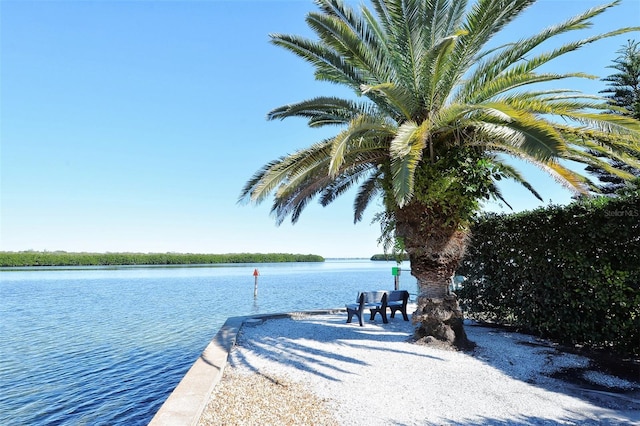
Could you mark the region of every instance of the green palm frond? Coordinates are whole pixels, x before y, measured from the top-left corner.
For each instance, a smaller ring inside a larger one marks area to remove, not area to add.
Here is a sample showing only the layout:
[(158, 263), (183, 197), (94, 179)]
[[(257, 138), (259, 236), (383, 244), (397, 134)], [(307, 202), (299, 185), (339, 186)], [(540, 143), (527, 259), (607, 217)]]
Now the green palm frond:
[(449, 35), (460, 33), (464, 18), (467, 5), (467, 1), (436, 0), (431, 8), (426, 11), (428, 27), (430, 32), (430, 45), (436, 45), (437, 41)]
[(449, 93), (441, 87), (443, 81), (446, 81), (445, 77), (448, 70), (451, 53), (456, 43), (461, 36), (467, 35), (467, 31), (457, 30), (434, 43), (422, 62), (421, 67), (421, 80), (419, 88), (424, 94), (425, 104), (433, 107), (441, 107), (447, 98), (442, 96), (443, 93)]
[(597, 155), (629, 166), (640, 170), (640, 148), (638, 144), (634, 144), (627, 142), (621, 143), (615, 139), (612, 143), (605, 137), (609, 135), (601, 132), (596, 135), (592, 132), (590, 133), (595, 136), (585, 138), (584, 136), (576, 137), (572, 134), (568, 134), (571, 139), (571, 144), (581, 151), (589, 151), (597, 153)]
[(597, 77), (582, 73), (568, 73), (564, 74), (548, 73), (542, 74), (522, 73), (517, 70), (510, 70), (487, 83), (473, 95), (473, 99), (468, 99), (463, 103), (470, 103), (474, 104), (492, 100), (499, 95), (505, 94), (522, 87), (534, 84), (546, 83), (565, 79), (574, 78), (597, 79)]
[(316, 98), (283, 106), (270, 111), (266, 117), (270, 120), (278, 119), (282, 120), (289, 117), (298, 117), (307, 118), (310, 127), (318, 127), (326, 125), (341, 125), (349, 123), (355, 117), (359, 115), (368, 115), (375, 116), (379, 114), (374, 104), (362, 102), (357, 102), (335, 97), (318, 97)]
[(380, 182), (384, 178), (384, 174), (381, 169), (377, 169), (371, 173), (371, 174), (360, 187), (354, 200), (354, 224), (362, 220), (364, 213), (367, 208), (374, 199), (383, 194), (384, 191)]
[[(614, 167), (609, 163), (585, 151), (577, 149), (570, 148), (564, 158), (578, 162), (601, 169), (612, 175), (614, 175), (624, 180), (632, 180), (636, 177), (627, 171)], [(640, 167), (640, 163), (635, 162), (636, 165)]]
[(561, 157), (563, 153), (566, 149), (565, 144), (560, 135), (553, 126), (546, 122), (539, 120), (531, 119), (529, 120), (525, 119), (511, 123), (508, 126), (524, 137), (520, 147), (531, 156), (542, 161), (546, 161), (552, 158)]
[(328, 172), (331, 176), (336, 177), (344, 164), (347, 153), (352, 150), (352, 147), (357, 149), (359, 145), (369, 138), (374, 137), (378, 137), (392, 134), (394, 130), (389, 128), (385, 122), (382, 122), (375, 117), (365, 115), (357, 117), (351, 121), (348, 128), (341, 132), (333, 139)]
[(543, 170), (553, 177), (556, 181), (567, 188), (584, 195), (588, 195), (590, 191), (599, 192), (598, 188), (594, 185), (592, 181), (585, 176), (562, 165), (556, 161), (549, 161), (545, 163), (534, 163), (537, 165)]
[(401, 207), (409, 201), (413, 195), (415, 171), (422, 157), (422, 153), (427, 146), (427, 141), (428, 133), (430, 129), (428, 121), (425, 121), (420, 125), (414, 122), (405, 122), (398, 129), (395, 137), (391, 142), (390, 148), (391, 160), (391, 168), (393, 188), (393, 193), (397, 204)]
[(383, 83), (372, 86), (364, 84), (360, 86), (363, 95), (367, 95), (370, 93), (380, 93), (387, 102), (391, 109), (400, 113), (392, 118), (399, 122), (405, 120), (409, 120), (415, 115), (415, 111), (419, 106), (416, 101), (414, 94), (408, 91), (403, 86), (398, 86), (393, 83)]
[(390, 24), (387, 28), (387, 34), (390, 45), (394, 46), (390, 59), (396, 70), (396, 82), (401, 83), (408, 92), (418, 93), (420, 80), (418, 72), (421, 57), (428, 42), (428, 26), (424, 19), (419, 2), (408, 2), (400, 0), (391, 0), (386, 2)]
[(482, 108), (478, 109), (475, 119), (470, 125), (478, 128), (485, 140), (490, 140), (494, 143), (502, 143), (518, 147), (532, 157), (544, 161), (560, 156), (565, 149), (566, 142), (559, 131), (549, 122), (521, 109), (517, 109), (504, 102), (482, 103)]
[(630, 30), (629, 28), (576, 41), (567, 43), (551, 52), (541, 54), (532, 58), (527, 58), (527, 55), (544, 42), (552, 38), (570, 31), (580, 30), (592, 26), (590, 19), (602, 13), (607, 9), (619, 3), (618, 0), (611, 3), (589, 9), (585, 12), (567, 20), (561, 24), (549, 27), (530, 37), (511, 44), (489, 59), (485, 59), (470, 76), (465, 86), (458, 96), (459, 102), (470, 102), (474, 99), (483, 99), (482, 95), (478, 97), (477, 90), (485, 91), (485, 86), (504, 73), (510, 68), (517, 65), (519, 74), (528, 74), (544, 64), (560, 56), (603, 38), (617, 35), (620, 31), (625, 32)]
[(309, 40), (301, 37), (278, 34), (271, 34), (272, 43), (276, 45), (284, 48), (294, 53), (311, 64), (316, 68), (315, 77), (319, 80), (323, 80), (346, 85), (356, 90), (362, 82), (361, 73), (357, 68), (347, 62), (336, 52), (320, 43)]
[(460, 38), (450, 54), (449, 69), (442, 73), (439, 89), (448, 95), (452, 95), (461, 82), (462, 78), (476, 63), (478, 57), (482, 56), (481, 50), (491, 39), (497, 33), (516, 18), (536, 0), (483, 0), (475, 2), (466, 14), (461, 29), (469, 34)]
[(494, 198), (492, 199), (497, 199), (504, 203), (509, 209), (513, 210), (513, 208), (504, 197), (502, 194), (502, 192), (498, 186), (494, 183), (492, 183), (490, 187), (490, 197), (487, 199)]
[[(495, 158), (492, 158), (492, 161), (496, 166), (499, 172), (506, 177), (520, 184), (524, 187), (536, 197), (539, 201), (544, 201), (540, 194), (536, 191), (534, 187), (522, 176), (516, 168)], [(508, 205), (504, 199), (500, 197), (499, 198)]]
[(555, 94), (551, 96), (547, 94), (541, 94), (536, 96), (528, 92), (523, 93), (512, 93), (506, 96), (497, 98), (497, 101), (503, 102), (508, 104), (513, 108), (526, 110), (532, 113), (561, 116), (566, 117), (576, 111), (589, 110), (607, 110), (608, 106), (602, 102), (602, 98), (594, 96), (581, 96), (565, 94)]
[[(278, 183), (277, 181), (273, 181), (271, 185), (265, 185), (263, 180), (266, 174), (275, 167), (277, 167), (281, 161), (282, 161), (287, 157), (280, 157), (279, 159), (271, 161), (258, 170), (245, 184), (242, 189), (237, 203), (250, 203), (248, 202), (260, 203), (268, 196)], [(267, 190), (257, 191), (257, 186)]]
[(326, 164), (320, 163), (299, 172), (281, 185), (276, 192), (272, 212), (276, 218), (277, 223), (281, 223), (290, 214), (292, 223), (297, 221), (300, 213), (311, 200), (319, 195), (322, 206), (330, 203), (360, 181), (366, 175), (370, 173), (370, 168), (365, 164), (358, 164), (352, 165), (342, 170), (337, 178), (333, 178), (327, 175), (325, 171)]
[[(513, 145), (496, 143), (496, 144), (486, 143), (483, 144), (489, 151), (495, 154), (504, 154), (507, 156), (522, 160), (539, 168), (552, 177), (562, 186), (574, 192), (579, 193), (586, 194), (589, 180), (585, 177), (557, 163), (557, 159), (551, 159), (545, 162), (541, 161), (537, 159), (518, 147)], [(510, 173), (505, 173), (505, 177), (512, 179), (529, 189), (523, 182), (527, 182), (522, 178), (512, 177)], [(506, 161), (500, 161), (500, 167), (507, 167), (510, 165)], [(529, 184), (532, 193), (533, 187)]]
[(323, 192), (334, 180), (329, 177), (324, 170), (327, 165), (321, 164), (312, 164), (306, 168), (297, 170), (295, 174), (289, 176), (287, 180), (281, 182), (274, 196), (274, 200), (271, 211), (276, 220), (276, 224), (280, 224), (290, 215), (292, 224), (297, 222), (301, 213), (311, 200)]
[(560, 159), (550, 159), (546, 161), (541, 161), (536, 158), (531, 156), (523, 150), (517, 147), (506, 144), (498, 144), (492, 145), (488, 143), (485, 146), (493, 152), (505, 154), (511, 157), (523, 160), (539, 168), (548, 174), (562, 186), (578, 194), (588, 194), (589, 190), (596, 191), (598, 190), (589, 179), (581, 174), (562, 165), (557, 161)]
[(322, 206), (327, 206), (344, 193), (355, 185), (367, 175), (370, 175), (371, 169), (365, 165), (361, 164), (353, 166), (341, 173), (339, 177), (335, 179), (323, 189), (319, 201)]
[(618, 161), (634, 167), (640, 165), (640, 122), (623, 116), (603, 98), (567, 89), (540, 89), (547, 84), (595, 77), (583, 72), (554, 73), (543, 70), (557, 59), (602, 39), (640, 29), (634, 26), (568, 41), (543, 49), (547, 43), (590, 28), (595, 18), (621, 2), (617, 0), (596, 7), (532, 35), (496, 47), (488, 44), (537, 0), (372, 0), (355, 10), (344, 0), (315, 0), (319, 10), (307, 14), (307, 23), (316, 39), (273, 33), (270, 40), (311, 64), (317, 79), (351, 88), (358, 100), (321, 96), (274, 109), (267, 115), (270, 120), (298, 117), (306, 119), (310, 127), (341, 126), (336, 135), (264, 165), (243, 187), (239, 201), (260, 202), (273, 195), (272, 213), (279, 224), (289, 216), (294, 223), (309, 202), (317, 197), (323, 206), (355, 188), (354, 218), (357, 222), (374, 199), (383, 197), (385, 225), (395, 224), (395, 214), (411, 203), (435, 203), (440, 212), (464, 218), (478, 206), (478, 200), (491, 196), (504, 200), (495, 181), (504, 177), (518, 182), (538, 198), (542, 198), (509, 162), (513, 157), (535, 164), (574, 192), (586, 193), (596, 188), (585, 174), (566, 165), (580, 163), (626, 178), (630, 175), (607, 161)]
[(389, 70), (388, 65), (383, 59), (388, 52), (383, 38), (380, 38), (381, 34), (374, 29), (370, 29), (370, 22), (355, 13), (341, 1), (325, 1), (318, 2), (322, 13), (309, 13), (307, 20), (308, 24), (325, 43), (339, 53), (348, 61), (366, 73), (362, 78), (367, 82), (382, 82), (388, 79)]
[(637, 135), (640, 130), (640, 121), (624, 116), (613, 114), (599, 114), (588, 112), (576, 112), (571, 115), (572, 120), (573, 119), (580, 122), (590, 128), (598, 130), (601, 132), (616, 135), (627, 136), (630, 140), (634, 138), (636, 142), (639, 140)]
[(248, 201), (259, 203), (271, 194), (276, 188), (289, 180), (293, 176), (300, 173), (300, 170), (305, 170), (311, 165), (323, 164), (329, 156), (331, 145), (331, 141), (327, 140), (295, 153), (288, 156), (284, 156), (277, 160), (268, 163), (255, 174), (247, 183), (242, 190), (240, 201)]

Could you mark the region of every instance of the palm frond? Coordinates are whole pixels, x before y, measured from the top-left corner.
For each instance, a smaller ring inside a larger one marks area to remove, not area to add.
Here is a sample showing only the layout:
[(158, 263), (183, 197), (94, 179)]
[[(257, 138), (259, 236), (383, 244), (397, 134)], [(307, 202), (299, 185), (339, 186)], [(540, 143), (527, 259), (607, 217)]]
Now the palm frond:
[(267, 116), (267, 119), (272, 120), (278, 119), (282, 120), (289, 117), (298, 117), (307, 118), (310, 127), (318, 127), (326, 125), (342, 125), (347, 124), (352, 120), (359, 115), (369, 115), (373, 116), (380, 115), (374, 103), (357, 102), (335, 97), (318, 97), (316, 98), (283, 106), (270, 111)]
[(370, 51), (357, 34), (353, 33), (352, 29), (342, 21), (334, 17), (311, 12), (307, 18), (307, 23), (316, 33), (323, 42), (344, 59), (344, 61), (359, 69), (360, 78), (364, 81), (376, 81), (376, 75), (371, 72), (377, 69), (376, 64), (371, 64), (368, 62), (376, 57), (368, 53)]
[(622, 115), (582, 112), (574, 112), (569, 116), (574, 120), (578, 121), (590, 128), (598, 130), (602, 132), (617, 135), (626, 135), (630, 140), (634, 138), (637, 143), (639, 140), (638, 135), (640, 131), (640, 121)]
[(478, 109), (479, 113), (474, 116), (475, 122), (470, 125), (476, 127), (485, 135), (485, 140), (495, 139), (494, 143), (503, 143), (519, 147), (534, 158), (544, 161), (560, 156), (566, 147), (566, 142), (561, 134), (553, 124), (525, 110), (515, 108), (504, 102), (489, 102), (482, 104), (482, 108)]
[(395, 78), (393, 82), (418, 97), (421, 90), (421, 78), (420, 74), (422, 59), (429, 48), (431, 38), (430, 34), (431, 28), (428, 13), (432, 11), (433, 3), (426, 4), (418, 1), (386, 0), (386, 7), (387, 16), (390, 25), (386, 27), (388, 42), (393, 48), (388, 59), (395, 69)]
[(259, 191), (257, 189), (258, 185), (262, 185), (262, 181), (265, 175), (274, 168), (278, 166), (286, 157), (279, 157), (281, 158), (269, 162), (259, 169), (245, 184), (242, 189), (237, 202), (241, 204), (245, 204), (252, 202), (259, 204), (261, 202), (269, 195), (274, 186), (278, 184), (278, 182), (274, 182), (270, 189)]
[(383, 122), (374, 117), (367, 115), (361, 115), (351, 121), (348, 128), (341, 132), (333, 139), (328, 173), (335, 178), (345, 161), (346, 153), (350, 150), (352, 145), (358, 145), (372, 135), (376, 137), (386, 134), (392, 134), (392, 130)]
[(550, 161), (546, 163), (537, 163), (541, 169), (545, 171), (553, 177), (559, 183), (569, 189), (579, 194), (588, 194), (589, 190), (594, 191), (599, 191), (597, 187), (586, 177), (554, 161)]
[(349, 86), (356, 90), (362, 82), (361, 72), (355, 67), (343, 59), (339, 54), (320, 43), (312, 41), (302, 37), (279, 34), (270, 34), (272, 43), (288, 50), (310, 63), (315, 67), (315, 77), (319, 80), (324, 80)]
[(361, 164), (359, 165), (354, 165), (343, 171), (338, 177), (334, 178), (330, 184), (325, 186), (321, 192), (319, 202), (323, 207), (328, 205), (334, 201), (348, 190), (358, 183), (364, 174), (370, 174), (370, 167)]
[(417, 166), (422, 158), (422, 154), (427, 145), (427, 137), (429, 129), (429, 122), (425, 121), (420, 125), (414, 122), (409, 121), (402, 124), (398, 129), (395, 137), (391, 142), (390, 146), (393, 193), (396, 201), (400, 207), (408, 203), (413, 195), (414, 185), (414, 177)]
[(272, 207), (271, 212), (275, 219), (278, 226), (290, 215), (291, 223), (295, 224), (298, 220), (301, 213), (311, 200), (312, 201), (331, 181), (326, 175), (320, 174), (313, 176), (308, 176), (306, 181), (295, 187), (290, 187), (291, 191), (282, 191), (275, 195)]
[(473, 96), (465, 100), (460, 99), (455, 102), (464, 103), (480, 103), (494, 99), (499, 95), (506, 93), (525, 86), (536, 84), (545, 83), (572, 78), (597, 79), (597, 77), (583, 73), (567, 73), (563, 74), (551, 73), (538, 74), (530, 73), (522, 73), (518, 68), (507, 72), (486, 83), (483, 87), (473, 94)]
[(371, 202), (374, 199), (381, 195), (383, 191), (379, 182), (383, 175), (382, 170), (378, 169), (371, 173), (371, 174), (359, 188), (359, 189), (354, 200), (354, 224), (362, 220), (364, 212)]
[(327, 140), (322, 142), (315, 144), (308, 148), (297, 152), (288, 156), (284, 156), (277, 160), (272, 161), (259, 170), (245, 186), (242, 191), (241, 196), (241, 200), (249, 200), (255, 203), (260, 203), (274, 191), (277, 187), (287, 183), (290, 179), (302, 170), (310, 169), (319, 163), (322, 164), (329, 156), (331, 145), (331, 140)]
[(347, 168), (327, 186), (322, 191), (320, 195), (319, 203), (324, 207), (330, 204), (348, 190), (357, 184), (365, 175), (369, 175), (371, 172), (371, 168), (364, 164), (357, 164)]
[(593, 152), (597, 155), (633, 168), (640, 170), (640, 143), (636, 142), (632, 142), (629, 138), (614, 137), (608, 133), (590, 131), (578, 136), (572, 132), (568, 132), (566, 137), (570, 140), (572, 147), (577, 147), (580, 151), (589, 152)]
[(561, 34), (571, 31), (583, 29), (591, 26), (590, 19), (602, 13), (607, 9), (619, 3), (619, 0), (608, 4), (592, 8), (583, 13), (571, 18), (560, 24), (549, 27), (530, 37), (508, 45), (497, 54), (480, 64), (469, 77), (459, 95), (459, 102), (470, 102), (477, 97), (477, 91), (483, 89), (486, 84), (491, 82), (508, 69), (518, 64), (520, 65), (520, 73), (529, 73), (544, 64), (562, 55), (580, 48), (597, 40), (615, 35), (620, 31), (629, 31), (625, 29), (610, 33), (600, 35), (575, 42), (569, 42), (550, 53), (544, 53), (532, 58), (525, 58), (529, 53), (546, 41)]
[(419, 105), (415, 101), (415, 97), (413, 93), (407, 91), (404, 87), (395, 85), (394, 83), (383, 83), (372, 86), (368, 85), (361, 85), (362, 94), (366, 95), (372, 92), (380, 93), (390, 106), (392, 110), (399, 111), (398, 115), (394, 117), (396, 121), (409, 120), (415, 115), (415, 112)]
[(577, 172), (570, 169), (562, 165), (555, 159), (551, 159), (545, 162), (533, 157), (518, 147), (504, 144), (496, 144), (494, 145), (486, 144), (487, 148), (496, 153), (502, 153), (514, 158), (525, 161), (539, 168), (556, 180), (559, 184), (568, 189), (579, 194), (588, 194), (589, 190), (597, 191), (597, 187), (586, 177)]
[(624, 170), (622, 170), (613, 166), (609, 163), (585, 151), (571, 148), (564, 157), (569, 160), (571, 160), (603, 170), (610, 174), (618, 177), (626, 181), (634, 179), (635, 175)]
[[(325, 0), (318, 2), (321, 10), (325, 14), (315, 13), (309, 13), (308, 23), (324, 41), (338, 52), (342, 53), (346, 60), (369, 73), (368, 82), (373, 83), (388, 81), (390, 70), (388, 64), (384, 59), (389, 53), (384, 34), (374, 19), (367, 19), (366, 14), (359, 15), (339, 0)], [(362, 11), (368, 10), (363, 6)]]
[[(539, 201), (544, 201), (540, 194), (536, 191), (534, 187), (522, 176), (516, 168), (493, 157), (492, 161), (496, 166), (500, 173), (506, 177), (520, 184), (524, 187), (536, 197)], [(506, 203), (504, 199), (500, 197), (501, 200)]]
[(482, 48), (498, 33), (536, 0), (480, 0), (475, 3), (466, 14), (461, 28), (467, 32), (466, 36), (460, 38), (450, 54), (449, 67), (446, 71), (443, 70), (439, 90), (446, 94), (454, 94), (454, 89), (459, 86), (464, 75), (474, 66)]
[(296, 222), (305, 206), (316, 197), (320, 198), (320, 204), (326, 206), (359, 182), (365, 176), (371, 173), (371, 165), (365, 162), (357, 164), (353, 163), (341, 170), (337, 177), (331, 177), (326, 172), (327, 162), (319, 162), (311, 167), (301, 170), (279, 186), (274, 198), (272, 213), (275, 217), (278, 224), (282, 223), (287, 216), (291, 216), (292, 223)]
[(513, 210), (513, 208), (507, 201), (502, 194), (502, 192), (495, 183), (492, 183), (490, 187), (490, 194), (494, 199), (498, 199), (506, 205), (509, 209)]
[(424, 93), (425, 105), (429, 105), (432, 110), (440, 108), (445, 101), (447, 92), (443, 91), (441, 87), (443, 81), (446, 81), (445, 77), (448, 70), (451, 53), (460, 36), (466, 35), (466, 31), (458, 30), (435, 42), (434, 41), (433, 46), (423, 58), (421, 62), (421, 67), (420, 84), (419, 89)]

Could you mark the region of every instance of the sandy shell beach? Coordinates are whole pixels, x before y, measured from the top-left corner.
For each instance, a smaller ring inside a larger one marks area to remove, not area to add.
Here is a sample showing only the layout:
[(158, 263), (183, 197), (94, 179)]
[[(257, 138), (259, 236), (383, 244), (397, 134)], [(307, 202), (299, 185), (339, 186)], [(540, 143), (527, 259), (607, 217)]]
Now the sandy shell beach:
[[(380, 321), (366, 323), (364, 327), (345, 323), (346, 314), (336, 313), (261, 321), (243, 326), (224, 373), (200, 419), (199, 425), (248, 425), (259, 424), (282, 425), (391, 425), (573, 425), (640, 425), (640, 381), (626, 380), (594, 370), (589, 358), (560, 351), (555, 344), (530, 336), (468, 323), (466, 329), (470, 339), (477, 343), (477, 348), (470, 353), (439, 349), (409, 342), (414, 326), (398, 317), (384, 324)], [(586, 384), (581, 386), (556, 378), (563, 371), (581, 372)]]

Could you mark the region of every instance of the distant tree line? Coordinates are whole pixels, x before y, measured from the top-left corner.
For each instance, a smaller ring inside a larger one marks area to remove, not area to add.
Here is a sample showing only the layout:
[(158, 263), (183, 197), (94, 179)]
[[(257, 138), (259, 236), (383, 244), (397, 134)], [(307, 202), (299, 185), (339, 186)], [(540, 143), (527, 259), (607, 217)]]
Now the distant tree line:
[[(400, 260), (409, 261), (409, 257), (407, 253), (400, 254), (396, 256), (396, 255), (389, 253), (391, 254), (377, 254), (373, 255), (370, 259), (372, 261), (389, 261), (393, 260), (397, 261)], [(397, 258), (399, 255), (400, 259)]]
[(124, 265), (184, 265), (207, 264), (236, 263), (304, 262), (323, 262), (324, 258), (317, 255), (312, 255), (277, 253), (200, 254), (166, 253), (75, 253), (60, 251), (49, 252), (31, 251), (21, 251), (19, 252), (0, 252), (0, 267), (49, 266), (101, 266)]

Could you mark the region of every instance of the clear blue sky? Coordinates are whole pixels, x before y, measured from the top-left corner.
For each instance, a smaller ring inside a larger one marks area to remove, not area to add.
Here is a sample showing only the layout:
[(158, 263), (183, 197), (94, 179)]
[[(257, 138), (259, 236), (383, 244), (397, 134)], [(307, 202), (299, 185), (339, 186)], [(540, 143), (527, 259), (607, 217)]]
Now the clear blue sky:
[[(315, 7), (311, 1), (54, 1), (2, 0), (0, 4), (1, 34), (1, 199), (0, 250), (37, 250), (231, 253), (236, 252), (284, 252), (321, 254), (326, 257), (366, 257), (382, 251), (377, 245), (379, 227), (369, 223), (377, 209), (373, 206), (363, 221), (354, 226), (351, 193), (326, 208), (311, 204), (296, 225), (275, 226), (268, 201), (258, 207), (236, 204), (242, 186), (262, 164), (330, 135), (326, 130), (309, 130), (303, 120), (268, 122), (265, 117), (269, 109), (322, 94), (346, 94), (333, 85), (315, 82), (310, 67), (289, 53), (270, 44), (268, 34), (274, 32), (310, 35), (303, 18)], [(541, 0), (504, 34), (513, 40), (561, 21), (603, 1), (581, 0)], [(617, 50), (635, 33), (600, 42), (557, 63), (555, 71), (583, 71), (606, 77)], [(623, 0), (623, 4), (597, 19), (595, 27), (582, 32), (580, 37), (640, 23), (640, 0)], [(567, 203), (570, 194), (529, 167), (524, 170), (546, 201)], [(529, 193), (507, 184), (504, 194), (517, 211), (540, 205)], [(605, 86), (601, 81), (567, 82), (562, 85), (595, 94)]]

